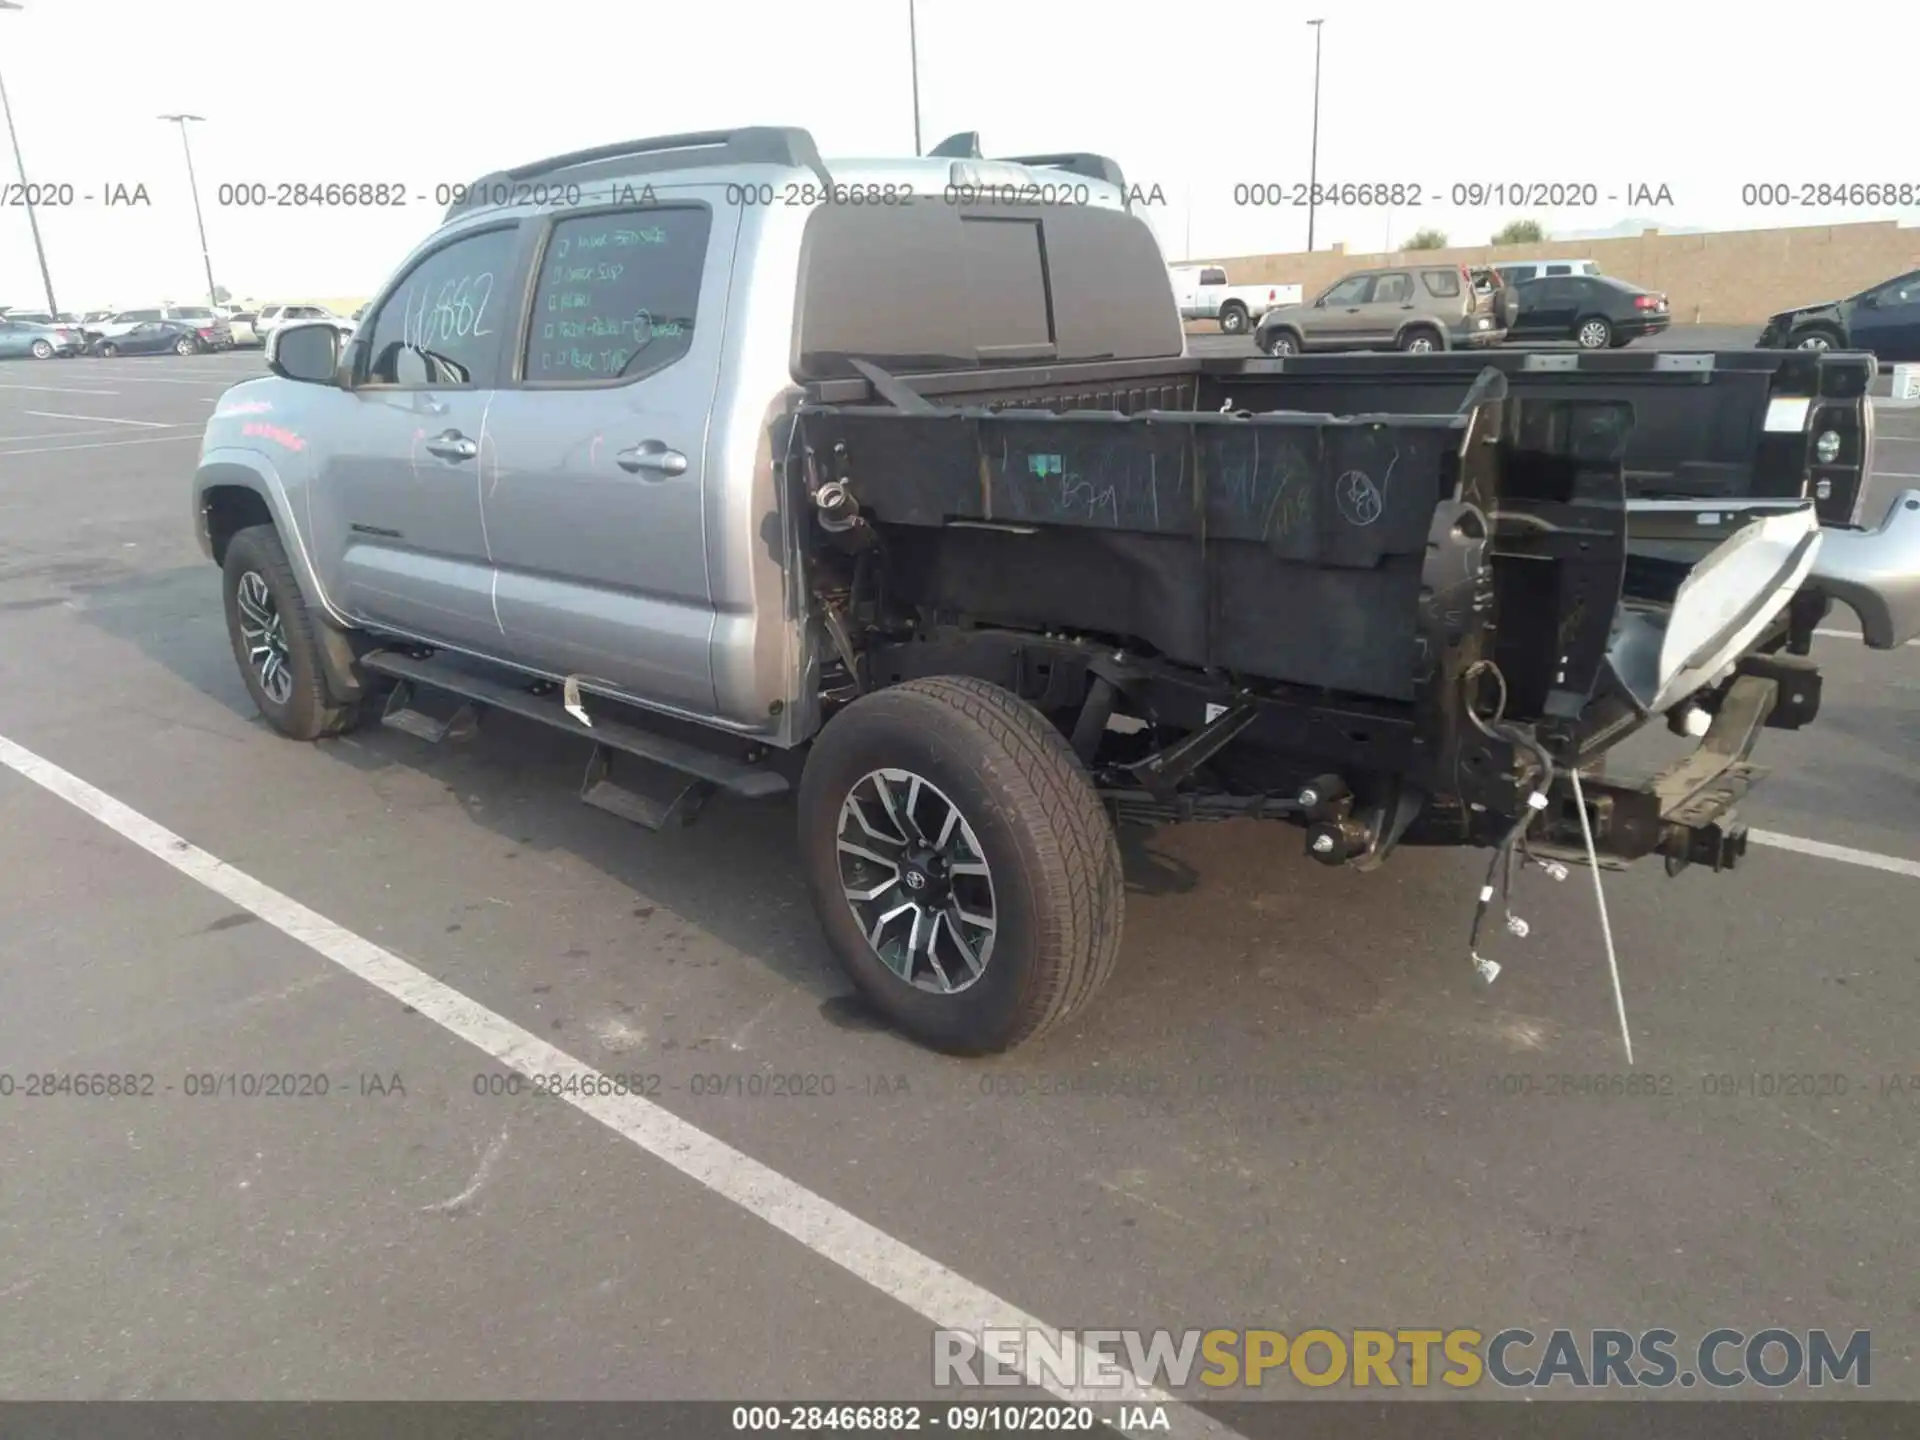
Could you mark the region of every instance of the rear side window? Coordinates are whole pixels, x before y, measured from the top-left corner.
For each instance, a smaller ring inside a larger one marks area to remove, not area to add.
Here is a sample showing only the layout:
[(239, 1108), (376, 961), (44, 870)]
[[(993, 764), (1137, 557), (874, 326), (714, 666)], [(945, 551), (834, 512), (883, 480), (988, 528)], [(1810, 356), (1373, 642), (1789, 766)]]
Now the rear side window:
[(1437, 298), (1457, 298), (1461, 292), (1459, 273), (1454, 270), (1430, 270), (1421, 272), (1423, 286), (1429, 294)]
[(1372, 298), (1374, 303), (1404, 303), (1412, 299), (1413, 293), (1411, 277), (1404, 273), (1384, 274), (1378, 278)]
[(1227, 274), (1223, 268), (1206, 268), (1201, 271), (1199, 283), (1204, 286), (1226, 285), (1228, 283)]
[(711, 211), (703, 206), (672, 206), (574, 216), (558, 221), (549, 236), (542, 259), (527, 342), (523, 377), (528, 383), (629, 381), (660, 371), (684, 356), (691, 347), (711, 227)]
[(507, 226), (464, 236), (427, 254), (383, 300), (369, 327), (366, 382), (377, 385), (428, 385), (444, 388), (485, 388), (498, 384), (497, 363), (501, 330), (511, 324), (511, 313), (502, 283), (512, 270), (517, 227)]
[(1573, 274), (1573, 266), (1565, 264), (1550, 264), (1544, 267), (1544, 276), (1567, 276)]

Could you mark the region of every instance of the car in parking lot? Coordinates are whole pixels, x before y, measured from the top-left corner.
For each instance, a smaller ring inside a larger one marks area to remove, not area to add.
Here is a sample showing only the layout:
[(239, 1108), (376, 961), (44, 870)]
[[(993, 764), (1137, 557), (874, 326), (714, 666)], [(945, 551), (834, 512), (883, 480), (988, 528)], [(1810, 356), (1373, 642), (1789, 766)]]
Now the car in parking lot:
[(1909, 362), (1920, 360), (1920, 271), (1914, 271), (1873, 286), (1847, 298), (1782, 311), (1770, 317), (1758, 341), (1760, 348), (1835, 349), (1872, 352), (1881, 362)]
[(1169, 266), (1169, 275), (1183, 320), (1214, 319), (1224, 334), (1244, 334), (1269, 310), (1278, 305), (1299, 303), (1302, 294), (1297, 284), (1229, 285), (1226, 269), (1215, 266)]
[(287, 323), (322, 321), (333, 325), (345, 335), (350, 335), (354, 328), (354, 321), (337, 315), (321, 305), (300, 303), (292, 304), (275, 303), (262, 306), (255, 316), (252, 327), (264, 345), (268, 342), (274, 330)]
[(1667, 297), (1610, 276), (1572, 274), (1524, 281), (1515, 287), (1519, 308), (1508, 330), (1508, 340), (1571, 340), (1584, 349), (1621, 348), (1637, 338), (1666, 331), (1672, 320)]
[(181, 322), (193, 327), (207, 350), (222, 350), (231, 348), (234, 342), (229, 322), (216, 309), (201, 306), (169, 305), (162, 307), (160, 319)]
[(1400, 350), (1419, 353), (1497, 344), (1505, 338), (1512, 306), (1512, 291), (1493, 268), (1450, 264), (1406, 266), (1354, 272), (1345, 276), (1312, 301), (1269, 310), (1256, 327), (1256, 343), (1262, 352), (1276, 356), (1318, 351), (1361, 350)]
[(183, 355), (196, 354), (211, 348), (191, 322), (179, 320), (156, 320), (139, 322), (124, 331), (92, 341), (88, 353), (102, 357), (155, 354), (171, 352)]
[(4, 311), (6, 318), (19, 322), (47, 325), (56, 328), (75, 328), (78, 323), (77, 317), (67, 312), (52, 313), (43, 311), (8, 309)]
[(0, 358), (24, 358), (47, 359), (80, 354), (84, 348), (84, 338), (77, 329), (42, 324), (8, 315), (0, 315)]
[(1496, 267), (1503, 278), (1509, 285), (1517, 285), (1530, 280), (1560, 276), (1596, 276), (1602, 273), (1600, 265), (1591, 259), (1556, 259), (1558, 260), (1498, 261)]
[(231, 309), (224, 312), (224, 317), (229, 328), (232, 344), (236, 347), (249, 346), (261, 343), (261, 337), (254, 328), (255, 312), (242, 309)]

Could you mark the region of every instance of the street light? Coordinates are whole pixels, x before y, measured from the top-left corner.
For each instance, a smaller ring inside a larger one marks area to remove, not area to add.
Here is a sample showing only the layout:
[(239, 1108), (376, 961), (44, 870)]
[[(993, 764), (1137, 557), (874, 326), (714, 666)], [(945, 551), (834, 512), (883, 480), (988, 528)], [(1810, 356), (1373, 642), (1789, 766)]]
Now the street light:
[(1313, 111), (1309, 191), (1309, 228), (1307, 240), (1307, 249), (1310, 253), (1314, 247), (1315, 212), (1317, 200), (1317, 157), (1320, 104), (1321, 48), (1321, 29), (1324, 19), (1314, 19), (1306, 22), (1315, 29), (1315, 62)]
[(187, 122), (203, 122), (204, 118), (197, 115), (181, 113), (161, 115), (160, 120), (178, 123), (185, 153), (208, 290), (210, 306), (219, 307), (220, 303), (213, 277), (198, 192), (187, 134)]
[(918, 85), (916, 0), (908, 0), (910, 39), (910, 53), (915, 157), (922, 155), (920, 111)]
[[(58, 311), (37, 218), (10, 107), (3, 81), (0, 81), (0, 111), (4, 111), (10, 141), (20, 181), (23, 205), (26, 211), (42, 278), (49, 314), (57, 316)], [(0, 0), (0, 10), (19, 10), (24, 8), (14, 0)]]

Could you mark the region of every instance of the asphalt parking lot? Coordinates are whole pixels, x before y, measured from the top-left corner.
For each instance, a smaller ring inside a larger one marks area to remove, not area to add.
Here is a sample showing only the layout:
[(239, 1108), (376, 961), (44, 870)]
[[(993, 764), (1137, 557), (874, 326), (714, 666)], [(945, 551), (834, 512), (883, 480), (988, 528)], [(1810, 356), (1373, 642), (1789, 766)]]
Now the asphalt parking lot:
[[(1823, 638), (1824, 712), (1805, 732), (1769, 732), (1759, 758), (1777, 768), (1745, 813), (1768, 837), (1731, 876), (1642, 869), (1608, 880), (1638, 1074), (1664, 1078), (1649, 1096), (1559, 1084), (1553, 1077), (1622, 1074), (1623, 1061), (1587, 876), (1521, 882), (1531, 938), (1493, 942), (1507, 969), (1490, 989), (1474, 982), (1464, 941), (1483, 856), (1409, 851), (1371, 877), (1310, 864), (1292, 830), (1239, 823), (1164, 833), (1131, 847), (1125, 956), (1104, 999), (1056, 1041), (987, 1063), (934, 1057), (875, 1027), (848, 998), (807, 908), (787, 806), (716, 802), (691, 831), (655, 836), (580, 804), (575, 743), (499, 717), (467, 745), (434, 747), (377, 726), (317, 747), (281, 740), (254, 715), (227, 644), (215, 571), (194, 547), (185, 498), (201, 425), (225, 386), (262, 369), (252, 354), (0, 366), (0, 1073), (0, 1299), (14, 1322), (0, 1356), (0, 1394), (16, 1398), (931, 1398), (932, 1326), (1026, 1315), (1062, 1327), (1460, 1327), (1871, 1330), (1875, 1397), (1920, 1399), (1909, 1215), (1920, 1187), (1920, 647), (1882, 655), (1840, 635)], [(506, 1056), (537, 1054), (658, 1081), (654, 1103), (601, 1109), (498, 1093)], [(1883, 414), (1872, 514), (1920, 477), (1920, 410)], [(154, 1076), (146, 1096), (28, 1095), (32, 1075)], [(327, 1095), (243, 1095), (222, 1076), (327, 1076)], [(1768, 1076), (1835, 1077), (1800, 1095)]]

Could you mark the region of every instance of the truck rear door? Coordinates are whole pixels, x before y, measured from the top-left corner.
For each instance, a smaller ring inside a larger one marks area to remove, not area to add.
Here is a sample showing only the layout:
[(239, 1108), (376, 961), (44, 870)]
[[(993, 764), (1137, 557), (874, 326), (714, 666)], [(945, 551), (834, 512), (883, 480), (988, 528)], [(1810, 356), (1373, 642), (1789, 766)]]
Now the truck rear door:
[(482, 507), (497, 575), (496, 605), (511, 657), (551, 670), (557, 664), (631, 698), (704, 716), (716, 708), (710, 652), (716, 618), (708, 572), (704, 502), (708, 424), (719, 374), (731, 268), (741, 209), (711, 186), (682, 191), (695, 199), (548, 216), (539, 244), (531, 319), (488, 418), (489, 463), (481, 480)]

